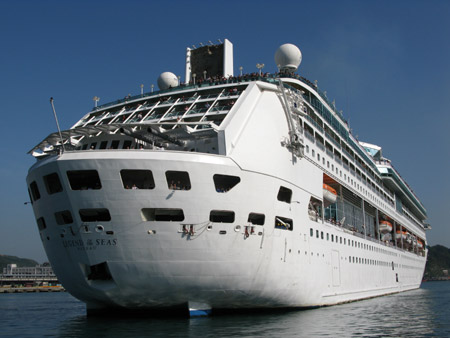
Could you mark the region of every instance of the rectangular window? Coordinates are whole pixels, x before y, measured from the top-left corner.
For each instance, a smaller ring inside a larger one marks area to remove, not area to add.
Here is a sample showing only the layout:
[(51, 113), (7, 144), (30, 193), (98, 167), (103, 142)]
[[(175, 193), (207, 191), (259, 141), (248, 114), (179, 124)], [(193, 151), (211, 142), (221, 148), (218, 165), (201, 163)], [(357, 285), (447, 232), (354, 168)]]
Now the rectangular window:
[(94, 150), (96, 148), (97, 142), (93, 142), (90, 147), (91, 150)]
[(254, 225), (264, 225), (265, 221), (265, 215), (263, 214), (254, 213), (250, 213), (248, 218), (248, 222)]
[(287, 218), (279, 216), (276, 216), (275, 219), (275, 227), (276, 229), (280, 229), (292, 231), (293, 227), (293, 223), (292, 219)]
[(111, 144), (110, 148), (113, 149), (118, 149), (120, 141), (118, 140), (113, 140), (111, 143)]
[(102, 141), (100, 144), (99, 149), (106, 149), (107, 145), (107, 142), (109, 141)]
[(67, 171), (67, 175), (72, 190), (89, 190), (93, 189), (96, 190), (101, 189), (101, 184), (99, 176), (97, 170), (79, 170), (77, 171)]
[(310, 236), (313, 237), (313, 230), (314, 229), (310, 228)]
[(43, 177), (48, 194), (52, 194), (60, 192), (63, 190), (59, 177), (57, 173), (53, 173)]
[(321, 235), (321, 239), (324, 239), (324, 234), (322, 230)]
[(212, 177), (214, 182), (216, 192), (223, 193), (227, 192), (237, 185), (240, 181), (240, 177), (228, 175), (224, 175), (216, 174)]
[(142, 208), (141, 211), (141, 216), (143, 221), (156, 221), (179, 222), (185, 219), (184, 213), (182, 209), (162, 208)]
[(110, 221), (111, 219), (110, 213), (109, 213), (108, 209), (102, 208), (94, 208), (90, 209), (80, 209), (79, 211), (80, 217), (83, 222), (99, 222)]
[(291, 203), (292, 194), (292, 190), (282, 186), (281, 185), (277, 196), (277, 199), (282, 202)]
[(319, 238), (319, 232), (320, 231), (316, 230), (316, 238)]
[(123, 143), (123, 147), (121, 148), (126, 149), (131, 149), (132, 141), (130, 140), (125, 140)]
[(35, 201), (41, 198), (40, 194), (36, 181), (34, 181), (30, 184), (30, 188), (33, 199)]
[(45, 228), (46, 230), (46, 225), (45, 221), (43, 217), (41, 217), (37, 219), (37, 224), (40, 231), (44, 230)]
[(152, 171), (148, 170), (127, 170), (125, 169), (120, 171), (122, 181), (124, 189), (155, 189), (155, 184), (153, 176)]
[(73, 223), (73, 218), (71, 213), (69, 210), (54, 213), (56, 221), (58, 225), (62, 225), (69, 224)]
[(217, 210), (212, 210), (210, 213), (210, 220), (211, 222), (222, 223), (233, 223), (235, 219), (235, 214), (233, 211)]
[(181, 171), (166, 171), (166, 177), (169, 189), (178, 190), (189, 190), (191, 189), (191, 185), (189, 175), (187, 172)]

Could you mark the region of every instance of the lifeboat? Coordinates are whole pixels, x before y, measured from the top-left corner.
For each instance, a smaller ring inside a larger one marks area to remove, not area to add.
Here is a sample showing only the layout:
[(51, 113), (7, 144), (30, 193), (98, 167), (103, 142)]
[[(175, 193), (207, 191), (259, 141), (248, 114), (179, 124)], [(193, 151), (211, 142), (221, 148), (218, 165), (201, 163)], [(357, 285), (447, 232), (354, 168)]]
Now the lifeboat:
[(392, 224), (390, 222), (386, 221), (380, 221), (379, 226), (380, 232), (385, 233), (391, 232), (392, 230)]
[(406, 236), (407, 232), (405, 231), (396, 231), (396, 239), (398, 240), (402, 239), (405, 240), (406, 238)]
[(323, 193), (324, 203), (325, 207), (326, 207), (336, 202), (337, 198), (337, 193), (335, 189), (328, 185), (324, 183), (323, 186)]

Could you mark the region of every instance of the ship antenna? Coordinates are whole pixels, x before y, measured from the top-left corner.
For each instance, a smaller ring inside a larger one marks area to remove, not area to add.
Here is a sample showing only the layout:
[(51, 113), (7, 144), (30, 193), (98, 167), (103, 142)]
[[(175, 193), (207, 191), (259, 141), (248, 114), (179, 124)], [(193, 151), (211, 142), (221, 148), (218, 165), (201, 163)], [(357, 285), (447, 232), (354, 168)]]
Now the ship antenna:
[(50, 101), (54, 115), (54, 116), (56, 123), (60, 138), (61, 139), (62, 151), (63, 152), (65, 151), (63, 139), (60, 128), (58, 120), (54, 106), (53, 100), (53, 96), (52, 98), (51, 96)]

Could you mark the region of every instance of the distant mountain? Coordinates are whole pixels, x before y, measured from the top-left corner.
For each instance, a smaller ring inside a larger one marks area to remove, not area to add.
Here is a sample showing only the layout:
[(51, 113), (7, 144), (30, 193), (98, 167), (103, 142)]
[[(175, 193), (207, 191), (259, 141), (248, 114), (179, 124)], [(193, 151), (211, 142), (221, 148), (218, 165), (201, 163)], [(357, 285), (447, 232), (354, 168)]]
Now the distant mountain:
[(428, 256), (424, 278), (440, 277), (444, 277), (443, 270), (450, 270), (450, 249), (445, 247), (441, 245), (436, 245), (429, 248)]
[(31, 259), (21, 258), (15, 256), (1, 255), (0, 256), (0, 274), (4, 273), (3, 272), (3, 268), (6, 268), (7, 264), (15, 264), (19, 267), (33, 267), (39, 264), (35, 261)]

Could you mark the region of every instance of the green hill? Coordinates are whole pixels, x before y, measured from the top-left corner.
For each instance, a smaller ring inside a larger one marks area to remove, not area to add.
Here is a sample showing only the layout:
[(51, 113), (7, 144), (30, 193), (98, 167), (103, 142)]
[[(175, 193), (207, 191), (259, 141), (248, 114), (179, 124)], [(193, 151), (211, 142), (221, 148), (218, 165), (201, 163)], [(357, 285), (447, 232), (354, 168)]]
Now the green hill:
[(440, 277), (444, 276), (443, 270), (450, 270), (450, 249), (445, 247), (441, 245), (436, 245), (429, 248), (427, 263), (424, 278)]
[(35, 261), (31, 259), (21, 258), (15, 256), (1, 255), (0, 256), (0, 274), (3, 273), (3, 268), (6, 268), (7, 264), (17, 264), (18, 267), (33, 267), (39, 264)]

